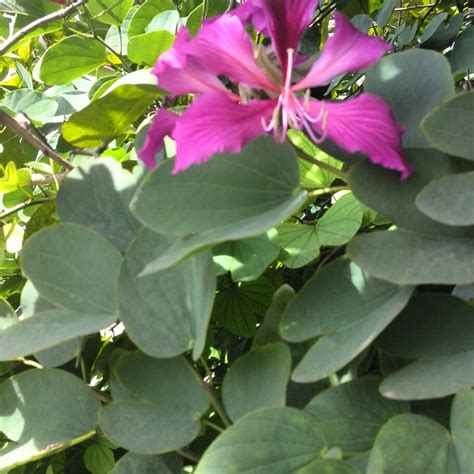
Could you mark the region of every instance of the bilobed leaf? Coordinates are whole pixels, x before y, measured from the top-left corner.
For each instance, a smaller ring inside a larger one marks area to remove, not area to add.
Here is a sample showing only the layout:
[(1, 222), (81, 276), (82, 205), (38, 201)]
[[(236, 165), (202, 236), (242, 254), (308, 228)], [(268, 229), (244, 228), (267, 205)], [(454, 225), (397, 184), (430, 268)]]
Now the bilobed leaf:
[[(77, 36), (69, 36), (50, 47), (42, 57), (39, 72), (40, 79), (48, 84), (53, 85), (68, 84), (73, 80), (82, 76), (94, 70), (106, 62), (106, 50), (104, 46), (97, 41)], [(59, 63), (62, 67), (57, 67)]]
[(412, 291), (409, 287), (403, 288), (374, 278), (343, 257), (326, 266), (310, 279), (290, 303), (284, 313), (280, 328), (283, 338), (292, 342), (300, 342), (316, 336), (321, 336), (309, 350), (297, 366), (292, 375), (293, 381), (305, 383), (319, 380), (342, 368), (374, 340), (377, 335), (390, 323), (406, 304)]
[(164, 359), (154, 359), (138, 352), (124, 354), (113, 367), (118, 383), (124, 387), (131, 396), (113, 402), (101, 410), (99, 420), (100, 427), (113, 442), (133, 452), (140, 454), (159, 454), (179, 448), (188, 444), (198, 435), (200, 429), (199, 416), (207, 410), (209, 402), (201, 382), (195, 378), (184, 358)]
[(182, 474), (183, 465), (182, 458), (175, 454), (165, 454), (160, 456), (148, 455), (141, 455), (133, 453), (127, 453), (118, 461), (111, 473), (112, 474)]
[(134, 3), (134, 0), (122, 0), (118, 3), (117, 0), (88, 0), (86, 8), (87, 8), (93, 17), (99, 21), (106, 24), (120, 26)]
[(118, 162), (110, 157), (86, 162), (69, 173), (63, 183), (57, 197), (57, 210), (62, 222), (72, 222), (83, 225), (101, 234), (105, 237), (121, 251), (125, 251), (139, 229), (140, 225), (127, 209), (134, 190), (135, 182), (130, 172), (124, 170)]
[(62, 127), (62, 132), (64, 139), (74, 146), (87, 148), (101, 145), (104, 140), (111, 140), (126, 131), (128, 127), (140, 117), (157, 96), (158, 91), (155, 87), (124, 84), (114, 89), (109, 93), (94, 101), (78, 112), (74, 113)]
[(199, 462), (195, 474), (229, 474), (239, 472), (257, 472), (263, 474), (286, 474), (297, 471), (314, 461), (321, 458), (325, 445), (324, 438), (312, 416), (300, 410), (287, 407), (257, 409), (241, 418), (216, 439), (208, 448)]
[(114, 315), (117, 311), (117, 282), (120, 265), (122, 260), (118, 251), (106, 240), (98, 234), (84, 227), (74, 224), (60, 224), (40, 231), (30, 238), (21, 252), (22, 270), (31, 281), (41, 296), (56, 305), (74, 312), (81, 312), (87, 314), (103, 314)]
[(450, 421), (452, 436), (459, 468), (461, 473), (470, 471), (474, 465), (474, 455), (472, 447), (474, 444), (474, 389), (468, 388), (457, 393), (453, 401), (451, 412), (451, 417)]
[[(401, 313), (381, 335), (377, 341), (378, 347), (391, 354), (407, 359), (434, 359), (474, 350), (474, 307), (460, 299), (448, 294), (422, 294), (414, 296), (406, 307)], [(450, 374), (445, 373), (443, 378), (449, 378)]]
[(215, 286), (214, 268), (210, 252), (205, 251), (186, 260), (166, 270), (142, 277), (138, 276), (150, 258), (154, 258), (162, 253), (169, 246), (171, 238), (144, 229), (132, 244), (126, 255), (119, 279), (119, 296), (120, 316), (127, 328), (129, 336), (141, 350), (154, 357), (173, 357), (193, 348), (193, 358), (199, 358), (204, 348), (208, 325), (214, 300)]
[(392, 54), (383, 58), (367, 72), (364, 88), (365, 92), (376, 94), (383, 98), (391, 107), (397, 121), (405, 127), (404, 140), (405, 147), (422, 147), (429, 146), (427, 141), (421, 132), (420, 125), (423, 118), (441, 102), (446, 100), (454, 95), (454, 86), (451, 72), (448, 61), (441, 54), (428, 50), (413, 49), (413, 50)]
[(140, 6), (133, 15), (127, 31), (128, 38), (144, 33), (147, 26), (157, 15), (165, 11), (176, 9), (176, 7), (173, 0), (148, 0)]
[(0, 420), (0, 431), (13, 442), (0, 449), (0, 469), (10, 470), (14, 467), (42, 457), (49, 456), (54, 452), (83, 441), (93, 435), (97, 423), (96, 418), (100, 403), (85, 383), (71, 374), (55, 369), (38, 370), (34, 369), (25, 371), (5, 381), (0, 384), (0, 406), (2, 406), (2, 416)]
[(350, 186), (355, 196), (364, 204), (375, 210), (401, 228), (410, 230), (421, 234), (439, 236), (467, 237), (473, 235), (473, 229), (459, 228), (444, 224), (433, 219), (420, 210), (416, 203), (417, 196), (429, 183), (446, 175), (462, 171), (460, 160), (456, 160), (433, 149), (407, 149), (405, 153), (407, 161), (413, 165), (413, 173), (407, 180), (400, 182), (399, 177), (392, 172), (364, 161), (352, 167), (349, 176)]
[(269, 265), (279, 255), (279, 248), (276, 242), (277, 232), (274, 228), (266, 233), (256, 237), (233, 241), (229, 241), (213, 248), (214, 261), (219, 268), (226, 272), (230, 272), (234, 281), (249, 281), (254, 280), (261, 276)]
[(282, 249), (280, 256), (280, 261), (289, 268), (298, 268), (306, 265), (317, 258), (320, 252), (320, 244), (317, 231), (314, 225), (298, 224), (290, 223), (286, 223), (277, 227), (279, 243)]
[(450, 63), (453, 73), (458, 74), (465, 72), (474, 67), (474, 27), (470, 25), (456, 38), (454, 46), (446, 55)]
[(273, 288), (271, 284), (264, 276), (257, 280), (249, 282), (244, 282), (236, 284), (232, 283), (218, 292), (213, 310), (213, 315), (222, 326), (236, 335), (243, 337), (253, 337), (257, 328), (257, 323), (264, 315), (269, 306), (273, 292)]
[(174, 40), (174, 35), (168, 31), (164, 30), (153, 31), (133, 36), (128, 42), (127, 57), (133, 62), (137, 64), (150, 66), (154, 65), (160, 55), (170, 48)]
[(63, 342), (73, 340), (77, 337), (95, 333), (109, 326), (117, 319), (113, 313), (86, 313), (76, 312), (59, 309), (54, 309), (39, 313), (34, 316), (18, 322), (0, 331), (0, 360), (12, 360), (54, 347)]
[(377, 389), (382, 379), (370, 377), (358, 379), (333, 387), (318, 394), (305, 408), (315, 419), (323, 433), (329, 448), (340, 447), (343, 451), (358, 452), (364, 452), (370, 450), (379, 429), (393, 416), (399, 413), (407, 411), (409, 407), (407, 403), (395, 402), (382, 397)]
[(30, 120), (42, 123), (46, 122), (54, 116), (58, 108), (58, 104), (53, 100), (36, 91), (25, 89), (20, 89), (7, 93), (2, 102), (3, 105), (16, 112), (21, 112), (27, 115)]
[(366, 271), (376, 277), (398, 284), (465, 284), (474, 281), (474, 238), (454, 238), (417, 234), (407, 231), (397, 230), (378, 232), (357, 236), (348, 246), (348, 256)]
[(286, 396), (286, 390), (289, 379), (291, 367), (291, 354), (289, 349), (283, 342), (261, 346), (246, 353), (235, 362), (227, 373), (223, 383), (222, 394), (224, 406), (229, 416), (234, 422), (241, 417), (251, 411), (258, 408), (276, 406), (285, 406)]
[(340, 197), (330, 209), (318, 221), (316, 225), (316, 230), (318, 241), (321, 246), (337, 246), (344, 245), (352, 239), (359, 229), (362, 223), (363, 211), (361, 204), (354, 197), (351, 192)]
[(443, 427), (430, 419), (423, 416), (410, 414), (402, 414), (394, 417), (382, 428), (377, 437), (370, 456), (367, 474), (379, 474), (383, 472), (387, 474), (397, 474), (402, 464), (404, 472), (412, 474), (447, 474), (461, 474), (456, 465), (456, 460), (452, 457), (449, 432)]
[(458, 95), (443, 103), (434, 109), (424, 120), (422, 124), (423, 131), (430, 145), (437, 148), (446, 153), (472, 160), (474, 160), (474, 138), (472, 134), (472, 129), (470, 124), (474, 121), (474, 92), (467, 92)]
[(445, 397), (465, 388), (474, 386), (474, 350), (430, 359), (422, 359), (406, 366), (387, 377), (380, 386), (380, 391), (385, 397), (400, 400), (421, 400)]
[(472, 204), (474, 201), (474, 171), (456, 174), (446, 176), (431, 182), (420, 191), (416, 198), (416, 204), (419, 209), (431, 218), (438, 221), (449, 225), (462, 226), (470, 226), (474, 225), (474, 207)]
[(298, 165), (294, 154), (287, 145), (278, 145), (270, 138), (263, 138), (250, 143), (238, 154), (217, 155), (211, 160), (177, 175), (171, 175), (173, 162), (167, 161), (146, 177), (132, 202), (132, 211), (141, 222), (155, 231), (176, 236), (176, 243), (159, 258), (150, 262), (144, 273), (150, 273), (170, 266), (198, 248), (228, 240), (235, 240), (259, 235), (281, 222), (304, 204), (307, 194), (299, 189)]

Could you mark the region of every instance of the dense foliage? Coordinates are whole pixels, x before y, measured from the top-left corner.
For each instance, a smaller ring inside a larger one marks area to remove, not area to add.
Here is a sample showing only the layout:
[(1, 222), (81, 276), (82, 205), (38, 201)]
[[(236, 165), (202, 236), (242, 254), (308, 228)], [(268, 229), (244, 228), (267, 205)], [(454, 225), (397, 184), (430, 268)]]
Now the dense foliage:
[[(300, 45), (304, 56), (316, 55), (334, 32), (333, 12), (340, 11), (362, 32), (391, 43), (391, 51), (365, 71), (337, 75), (329, 85), (310, 89), (312, 98), (338, 100), (368, 92), (384, 99), (403, 128), (404, 159), (412, 174), (402, 181), (398, 172), (374, 164), (362, 154), (350, 154), (328, 138), (317, 145), (301, 131), (289, 129), (287, 142), (278, 144), (269, 136), (255, 139), (237, 153), (223, 154), (173, 175), (174, 140), (166, 136), (165, 147), (153, 157), (160, 165), (151, 172), (138, 159), (157, 109), (183, 113), (193, 102), (193, 95), (173, 95), (158, 86), (150, 68), (170, 47), (183, 24), (195, 36), (205, 20), (238, 6), (225, 0), (0, 0), (0, 183), (2, 232), (0, 236), (0, 471), (12, 474), (42, 473), (145, 474), (149, 473), (370, 474), (473, 474), (474, 463), (474, 101), (470, 71), (474, 70), (473, 2), (461, 0), (321, 0)], [(261, 33), (248, 28), (255, 44), (267, 44)], [(375, 126), (365, 138), (377, 140), (379, 131)]]

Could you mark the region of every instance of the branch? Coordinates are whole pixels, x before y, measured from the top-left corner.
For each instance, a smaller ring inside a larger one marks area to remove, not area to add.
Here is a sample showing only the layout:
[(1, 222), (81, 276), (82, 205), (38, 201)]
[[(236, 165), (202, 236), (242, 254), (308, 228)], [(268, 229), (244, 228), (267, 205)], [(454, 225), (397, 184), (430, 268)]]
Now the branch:
[(41, 186), (63, 181), (68, 174), (65, 172), (54, 174), (44, 174), (36, 173), (32, 174), (31, 180), (29, 185), (34, 186)]
[(52, 198), (40, 198), (33, 200), (31, 199), (17, 205), (9, 209), (0, 215), (0, 220), (2, 220), (7, 217), (19, 211), (27, 208), (31, 206), (38, 205), (52, 200)]
[(17, 114), (15, 118), (11, 117), (0, 109), (0, 123), (10, 129), (14, 133), (27, 141), (37, 149), (60, 165), (69, 170), (75, 169), (73, 165), (64, 159), (53, 149), (45, 141), (40, 134), (26, 116), (22, 114)]
[(0, 45), (0, 55), (2, 55), (30, 33), (36, 29), (56, 20), (64, 18), (74, 11), (80, 6), (86, 3), (88, 0), (78, 0), (65, 8), (31, 22), (26, 26), (18, 31)]

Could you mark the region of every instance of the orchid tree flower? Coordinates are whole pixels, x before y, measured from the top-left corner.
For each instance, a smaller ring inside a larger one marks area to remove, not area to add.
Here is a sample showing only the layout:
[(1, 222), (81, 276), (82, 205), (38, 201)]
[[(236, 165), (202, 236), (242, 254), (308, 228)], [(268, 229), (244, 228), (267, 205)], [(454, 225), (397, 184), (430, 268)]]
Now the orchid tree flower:
[[(298, 54), (301, 37), (311, 21), (317, 0), (249, 0), (233, 11), (207, 21), (193, 39), (185, 28), (181, 28), (171, 49), (161, 55), (153, 70), (160, 87), (175, 95), (195, 94), (193, 102), (181, 116), (163, 108), (156, 114), (139, 156), (150, 169), (155, 166), (155, 154), (162, 149), (164, 136), (170, 135), (176, 142), (174, 174), (208, 160), (218, 153), (238, 153), (245, 144), (263, 134), (270, 134), (280, 143), (286, 139), (288, 129), (303, 130), (316, 144), (328, 139), (350, 153), (361, 152), (373, 162), (386, 168), (399, 171), (403, 180), (410, 174), (410, 167), (402, 160), (402, 127), (395, 121), (387, 104), (379, 97), (366, 93), (341, 101), (315, 100), (307, 93), (310, 88), (329, 84), (337, 75), (355, 72), (368, 67), (390, 50), (390, 46), (382, 39), (361, 33), (341, 13), (335, 12), (335, 34), (329, 38), (316, 60), (309, 64)], [(271, 40), (270, 46), (259, 45), (255, 47), (245, 28), (248, 22)]]

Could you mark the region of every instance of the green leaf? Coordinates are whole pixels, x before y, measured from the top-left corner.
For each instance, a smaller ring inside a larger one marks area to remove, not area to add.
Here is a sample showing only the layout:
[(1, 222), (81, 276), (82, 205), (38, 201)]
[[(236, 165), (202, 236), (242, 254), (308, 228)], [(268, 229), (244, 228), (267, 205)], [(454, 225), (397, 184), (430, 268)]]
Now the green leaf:
[(109, 474), (115, 463), (114, 452), (108, 447), (102, 444), (98, 443), (91, 444), (93, 445), (88, 446), (84, 453), (84, 463), (87, 469), (93, 474)]
[(438, 179), (431, 182), (420, 191), (416, 198), (416, 204), (419, 209), (431, 218), (448, 225), (459, 226), (470, 226), (474, 225), (474, 206), (471, 205), (474, 201), (474, 171), (470, 172), (450, 175)]
[(72, 340), (77, 337), (95, 333), (112, 324), (116, 319), (115, 314), (91, 313), (76, 312), (59, 309), (54, 309), (39, 313), (31, 318), (27, 318), (0, 331), (0, 360), (8, 361), (56, 346), (62, 342)]
[(232, 277), (233, 281), (251, 281), (256, 279), (262, 275), (270, 263), (278, 257), (279, 251), (279, 247), (275, 242), (277, 235), (276, 229), (272, 229), (266, 233), (256, 237), (241, 240), (229, 241), (218, 246), (213, 249), (214, 261), (219, 268), (224, 272), (230, 272)]
[[(396, 319), (381, 335), (377, 341), (377, 345), (385, 352), (407, 359), (431, 359), (474, 350), (474, 307), (460, 299), (447, 294), (423, 294), (414, 296), (406, 307)], [(445, 378), (449, 378), (449, 374), (445, 374)]]
[(249, 144), (238, 154), (217, 155), (211, 160), (177, 175), (171, 175), (172, 161), (166, 162), (146, 177), (132, 203), (132, 211), (141, 222), (155, 231), (176, 236), (176, 242), (163, 256), (150, 262), (144, 273), (150, 273), (167, 267), (199, 248), (224, 241), (256, 236), (280, 223), (304, 204), (307, 194), (298, 188), (299, 181), (297, 159), (288, 146), (275, 144), (271, 138), (262, 138)]
[(250, 282), (246, 282), (235, 284), (231, 282), (228, 286), (221, 289), (217, 294), (213, 310), (213, 315), (220, 324), (225, 328), (235, 334), (242, 337), (253, 337), (257, 328), (257, 322), (262, 319), (269, 305), (274, 290), (271, 284), (264, 276), (257, 280)]
[(2, 406), (2, 416), (0, 420), (0, 431), (13, 441), (0, 449), (0, 469), (11, 469), (16, 466), (50, 455), (55, 452), (83, 441), (94, 434), (97, 413), (100, 407), (100, 403), (85, 383), (71, 374), (55, 369), (38, 370), (34, 369), (20, 373), (0, 384), (0, 406)]
[(279, 242), (282, 249), (280, 257), (281, 262), (289, 268), (299, 268), (304, 266), (316, 259), (320, 253), (320, 244), (315, 226), (311, 225), (289, 223), (285, 223), (277, 227)]
[(289, 348), (285, 344), (278, 342), (277, 343), (261, 346), (246, 353), (235, 362), (225, 376), (222, 389), (222, 395), (224, 406), (228, 415), (234, 422), (246, 414), (257, 408), (276, 406), (285, 406), (286, 398), (286, 391), (291, 369), (291, 354)]
[(172, 46), (174, 39), (174, 35), (168, 31), (162, 30), (160, 31), (154, 31), (134, 36), (129, 40), (127, 54), (128, 58), (133, 62), (137, 64), (150, 66), (154, 65), (159, 56)]
[(127, 32), (128, 38), (144, 33), (146, 28), (157, 15), (163, 12), (176, 9), (176, 7), (173, 0), (148, 0), (138, 8), (132, 17)]
[(400, 230), (378, 232), (357, 236), (349, 245), (347, 250), (349, 257), (366, 271), (376, 277), (384, 279), (397, 284), (466, 284), (474, 281), (474, 239), (423, 235)]
[(302, 468), (295, 472), (295, 474), (358, 474), (359, 472), (353, 467), (341, 461), (333, 459), (326, 459), (322, 460), (317, 460)]
[(474, 350), (432, 359), (420, 360), (408, 365), (387, 377), (380, 386), (380, 391), (385, 397), (400, 400), (421, 400), (445, 397), (465, 388), (474, 386)]
[(314, 417), (324, 436), (329, 448), (340, 447), (343, 451), (356, 452), (364, 452), (370, 450), (380, 428), (393, 416), (402, 412), (408, 411), (409, 405), (405, 403), (395, 402), (382, 397), (377, 389), (382, 379), (372, 378), (357, 379), (328, 389), (319, 394), (306, 406), (305, 410)]
[(16, 112), (21, 112), (27, 115), (30, 120), (41, 123), (46, 122), (54, 116), (58, 108), (58, 104), (53, 100), (36, 91), (25, 89), (17, 89), (6, 94), (1, 104)]
[(425, 135), (430, 144), (444, 152), (452, 155), (474, 160), (474, 141), (471, 124), (474, 119), (474, 92), (468, 92), (460, 94), (436, 107), (424, 120), (422, 124), (422, 128)]
[[(301, 186), (307, 188), (320, 188), (329, 187), (337, 177), (337, 176), (322, 168), (303, 160), (299, 160)], [(313, 158), (330, 165), (337, 169), (341, 169), (343, 165), (342, 162), (333, 158), (324, 152), (313, 143), (304, 133), (293, 130), (289, 130), (288, 136), (292, 143)]]
[(225, 474), (251, 472), (257, 472), (261, 474), (286, 474), (297, 471), (322, 456), (325, 446), (325, 442), (317, 424), (309, 414), (294, 408), (282, 407), (256, 409), (239, 420), (216, 439), (207, 449), (197, 466), (194, 474)]
[(421, 133), (420, 126), (422, 119), (438, 104), (454, 95), (454, 86), (449, 63), (442, 55), (433, 51), (415, 49), (408, 51), (393, 54), (383, 58), (367, 72), (364, 88), (365, 92), (376, 94), (383, 98), (391, 107), (397, 121), (405, 127), (404, 141), (405, 147), (423, 147), (429, 144)]
[(456, 461), (451, 455), (450, 437), (448, 431), (437, 423), (426, 417), (412, 414), (403, 414), (393, 417), (382, 429), (378, 435), (370, 456), (367, 474), (397, 474), (403, 465), (403, 472), (414, 474), (461, 474), (456, 465)]
[(117, 311), (117, 280), (122, 259), (119, 253), (111, 244), (98, 234), (84, 227), (74, 224), (60, 224), (40, 231), (28, 240), (21, 253), (22, 269), (25, 274), (32, 282), (42, 297), (58, 306), (72, 311), (85, 313), (114, 315)]
[(384, 28), (390, 19), (392, 15), (394, 9), (397, 4), (397, 0), (386, 0), (383, 4), (382, 8), (378, 12), (375, 19), (376, 23), (379, 28)]
[(206, 251), (190, 258), (164, 271), (142, 277), (138, 276), (150, 258), (156, 258), (170, 242), (169, 238), (144, 229), (132, 244), (126, 255), (119, 279), (119, 294), (120, 316), (127, 328), (128, 335), (141, 350), (154, 357), (174, 357), (192, 348), (194, 360), (199, 358), (204, 348), (208, 325), (214, 300), (215, 286), (214, 268), (210, 253)]
[(62, 184), (57, 197), (57, 211), (62, 221), (81, 224), (99, 233), (105, 237), (121, 251), (126, 251), (130, 243), (139, 230), (139, 224), (128, 210), (129, 203), (134, 192), (135, 182), (130, 172), (124, 170), (118, 162), (111, 158), (89, 161), (72, 170)]
[(44, 16), (60, 9), (60, 6), (52, 4), (49, 0), (36, 0), (34, 3), (29, 0), (2, 0), (0, 3), (0, 11), (10, 13), (21, 13), (19, 14), (30, 16), (36, 19)]
[(208, 409), (209, 403), (201, 381), (195, 377), (184, 358), (164, 359), (154, 359), (138, 352), (122, 355), (113, 368), (119, 384), (123, 386), (131, 396), (113, 402), (102, 409), (99, 418), (100, 426), (109, 439), (126, 449), (139, 454), (158, 454), (180, 448), (188, 444), (199, 434), (200, 428), (199, 417)]
[(129, 126), (138, 119), (154, 100), (159, 92), (156, 87), (123, 84), (115, 88), (109, 93), (94, 101), (78, 112), (74, 113), (62, 127), (62, 132), (64, 139), (74, 146), (84, 148), (98, 146), (102, 144), (104, 140), (112, 140), (127, 130)]
[(165, 454), (160, 456), (146, 455), (140, 455), (132, 453), (127, 453), (118, 461), (111, 473), (112, 474), (182, 474), (183, 470), (182, 460), (177, 454)]
[[(100, 42), (74, 35), (67, 37), (51, 46), (42, 57), (39, 68), (39, 76), (41, 80), (48, 84), (53, 85), (67, 84), (76, 79), (96, 69), (106, 62), (107, 53), (105, 48)], [(60, 69), (57, 64), (61, 64)]]
[(120, 26), (135, 2), (132, 0), (122, 0), (118, 3), (117, 0), (88, 0), (86, 8), (95, 19), (106, 24)]
[(150, 32), (164, 30), (169, 32), (173, 34), (173, 37), (176, 33), (177, 29), (180, 18), (178, 11), (174, 9), (175, 10), (170, 10), (164, 11), (155, 16), (145, 29), (146, 33)]
[(453, 73), (458, 74), (467, 72), (467, 70), (474, 68), (474, 26), (469, 26), (456, 38), (454, 46), (451, 51), (448, 52), (446, 56), (450, 63)]
[(351, 192), (340, 197), (332, 207), (318, 221), (316, 225), (317, 238), (321, 246), (337, 246), (344, 245), (352, 239), (359, 229), (362, 223), (363, 211), (361, 204), (354, 197)]
[[(400, 182), (399, 177), (387, 170), (364, 161), (352, 167), (349, 176), (350, 186), (355, 196), (363, 203), (388, 218), (399, 227), (428, 235), (463, 236), (472, 235), (472, 229), (455, 228), (433, 220), (419, 209), (415, 202), (419, 193), (432, 181), (461, 170), (461, 164), (459, 160), (454, 160), (450, 157), (434, 150), (424, 149), (410, 149), (405, 151), (407, 159), (413, 166), (414, 170), (409, 179)], [(451, 195), (449, 202), (455, 197)]]
[(474, 390), (470, 389), (465, 389), (457, 393), (452, 404), (450, 424), (451, 424), (452, 437), (455, 449), (457, 461), (460, 473), (469, 473), (474, 465), (474, 455), (472, 447), (474, 446)]
[(271, 303), (265, 315), (263, 322), (258, 328), (253, 341), (253, 348), (263, 345), (281, 341), (279, 329), (281, 318), (288, 304), (295, 295), (293, 288), (288, 285), (284, 284), (275, 292), (272, 298)]
[(299, 363), (292, 375), (294, 381), (304, 383), (316, 381), (326, 377), (338, 370), (348, 363), (373, 341), (378, 334), (390, 323), (406, 304), (412, 292), (412, 288), (402, 288), (372, 277), (342, 257), (327, 265), (306, 282), (303, 288), (289, 304), (283, 316), (280, 329), (283, 338), (291, 342), (300, 342), (316, 336), (321, 336)]

